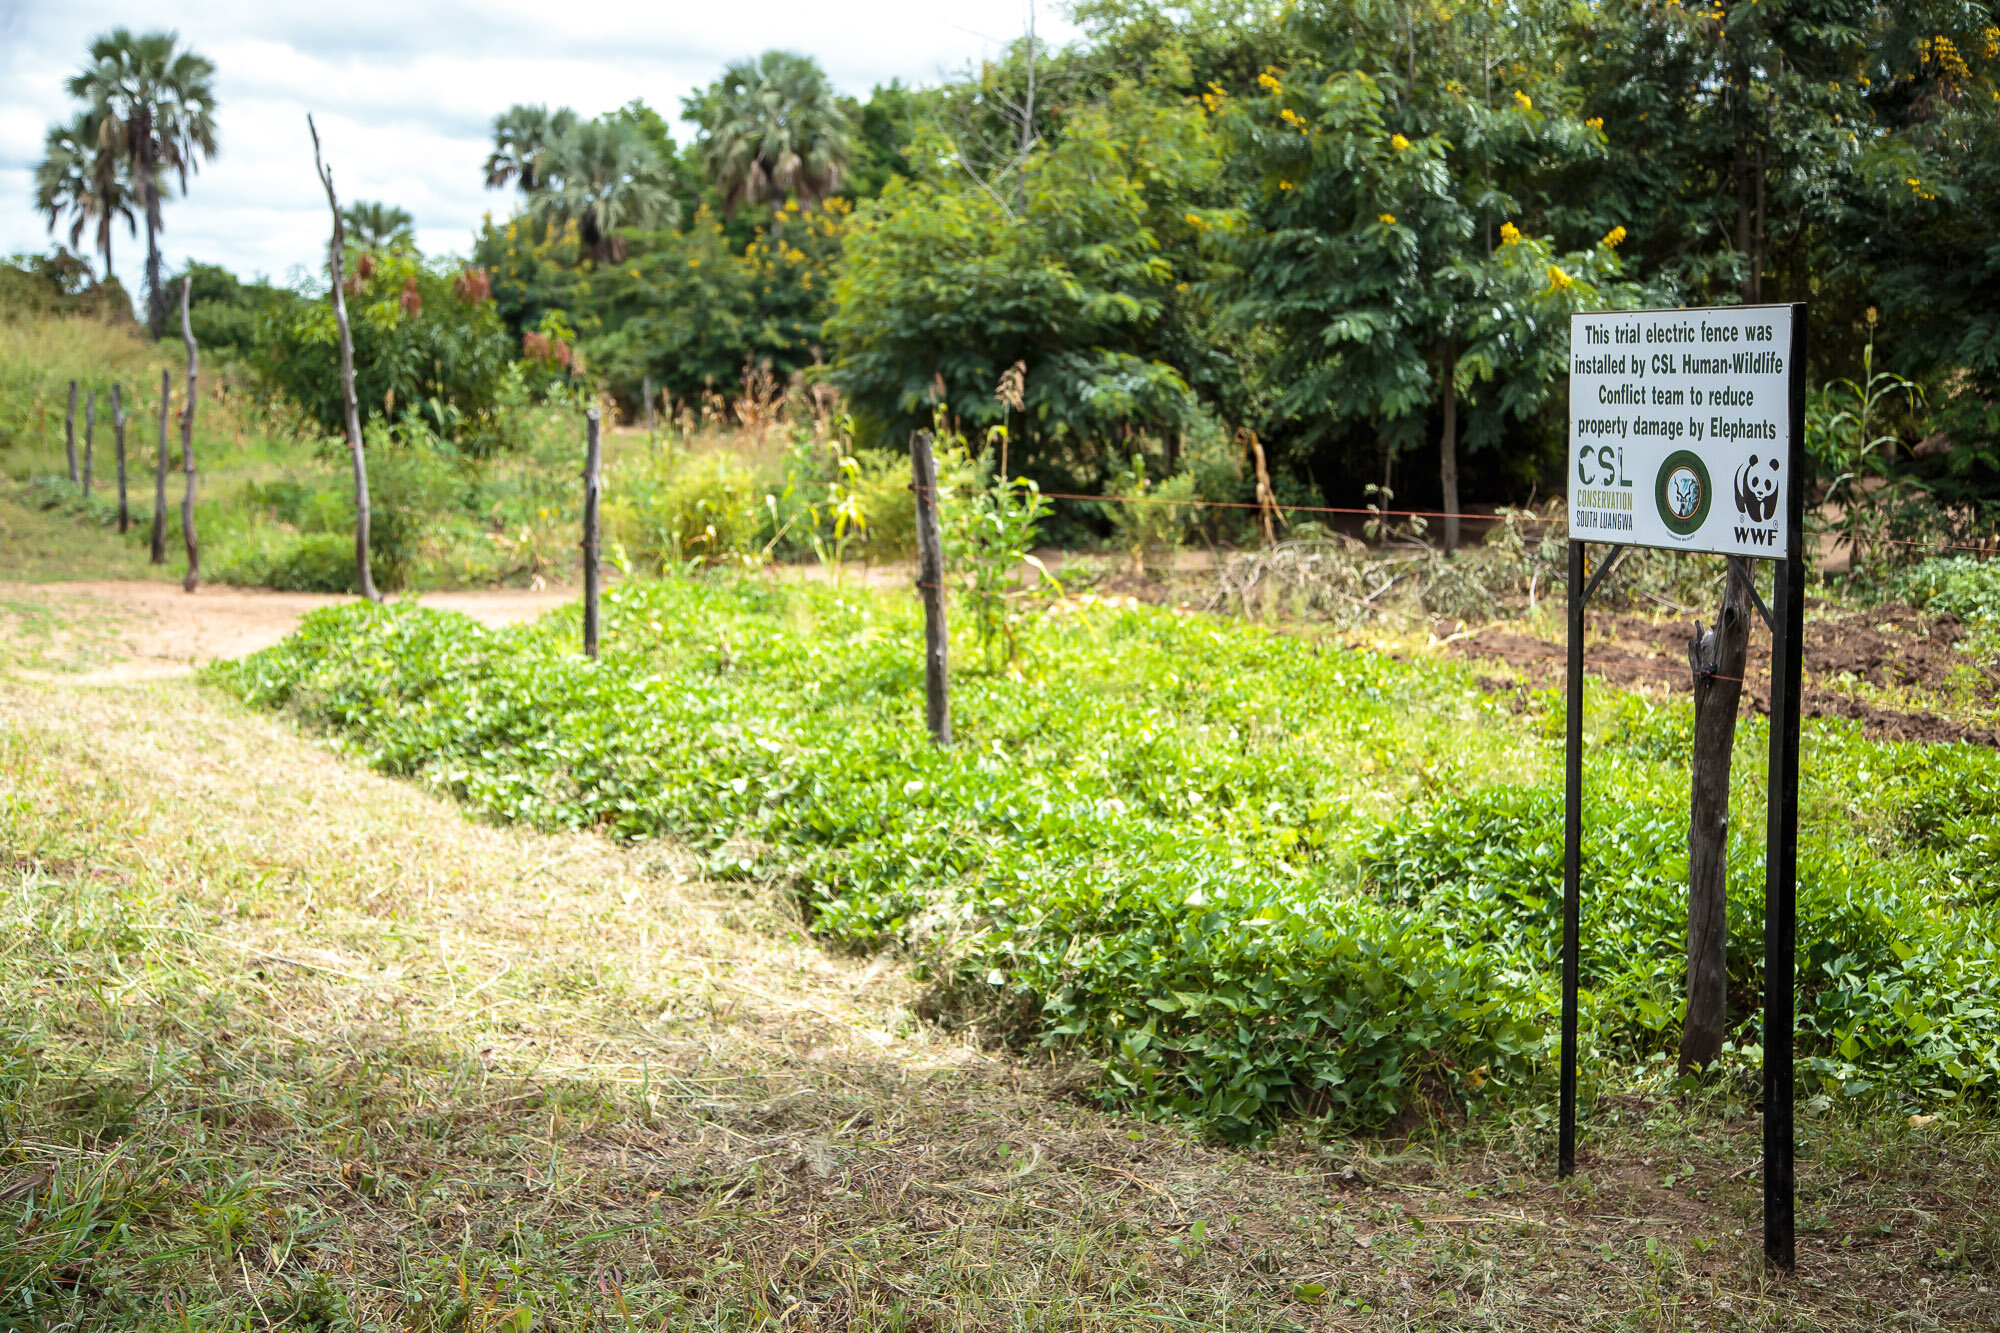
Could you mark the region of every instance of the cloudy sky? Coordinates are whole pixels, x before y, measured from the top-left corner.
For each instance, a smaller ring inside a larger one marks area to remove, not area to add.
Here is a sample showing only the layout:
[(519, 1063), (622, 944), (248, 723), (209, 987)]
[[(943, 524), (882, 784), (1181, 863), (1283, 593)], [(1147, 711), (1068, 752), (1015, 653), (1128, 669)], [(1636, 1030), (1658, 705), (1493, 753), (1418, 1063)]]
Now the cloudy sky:
[[(552, 0), (489, 0), (485, 3), (367, 0), (308, 5), (268, 0), (157, 0), (120, 6), (97, 0), (0, 0), (0, 254), (44, 250), (51, 241), (44, 220), (31, 206), (31, 175), (48, 127), (74, 110), (63, 88), (93, 36), (111, 27), (172, 28), (218, 65), (220, 155), (193, 180), (187, 199), (169, 203), (162, 249), (170, 266), (190, 257), (282, 281), (299, 265), (316, 265), (328, 225), (312, 167), (305, 115), (314, 112), (343, 199), (384, 199), (412, 211), (425, 252), (464, 251), (484, 212), (506, 213), (511, 197), (482, 189), (492, 117), (514, 102), (564, 103), (590, 116), (641, 97), (672, 120), (684, 95), (715, 77), (723, 65), (776, 44), (816, 56), (839, 90), (863, 97), (878, 82), (927, 83), (998, 48), (1026, 28), (1028, 0), (816, 0), (674, 0), (650, 5)], [(115, 271), (137, 292), (145, 244), (120, 231), (114, 244)], [(1058, 44), (1076, 34), (1051, 0), (1042, 0), (1036, 30)]]

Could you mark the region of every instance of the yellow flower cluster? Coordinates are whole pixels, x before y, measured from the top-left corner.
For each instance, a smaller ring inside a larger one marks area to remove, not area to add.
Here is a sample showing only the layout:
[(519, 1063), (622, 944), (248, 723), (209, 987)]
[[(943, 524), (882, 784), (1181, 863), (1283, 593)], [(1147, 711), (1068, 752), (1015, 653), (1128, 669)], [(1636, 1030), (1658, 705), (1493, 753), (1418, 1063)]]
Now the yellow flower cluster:
[(1548, 270), (1550, 289), (1555, 290), (1560, 290), (1568, 288), (1573, 285), (1574, 280), (1558, 266), (1551, 265)]
[(1512, 94), (1521, 111), (1533, 111), (1533, 101), (1524, 93), (1518, 89)]
[(1390, 142), (1393, 149), (1398, 152), (1406, 151), (1410, 146), (1410, 140), (1398, 133), (1393, 135)]
[(1386, 226), (1392, 226), (1396, 225), (1396, 219), (1395, 215), (1386, 212), (1379, 215), (1379, 221)]
[(1516, 225), (1511, 222), (1503, 222), (1500, 231), (1502, 245), (1510, 245), (1520, 242), (1522, 234)]
[(2000, 56), (2000, 27), (1988, 27), (1983, 34), (1983, 54), (1986, 59), (1993, 59)]
[(1205, 109), (1211, 113), (1216, 112), (1227, 101), (1228, 93), (1218, 84), (1211, 81), (1208, 85), (1208, 91), (1202, 95), (1201, 101)]
[(1275, 73), (1275, 67), (1268, 67), (1258, 77), (1259, 86), (1273, 93), (1282, 93), (1283, 85)]
[(1950, 38), (1940, 35), (1933, 38), (1919, 40), (1916, 44), (1916, 51), (1920, 62), (1935, 65), (1943, 78), (1950, 83), (1968, 78), (1971, 74), (1968, 65)]
[(1937, 197), (1935, 193), (1926, 190), (1918, 178), (1906, 178), (1906, 184), (1917, 198), (1924, 200), (1933, 200)]
[(1285, 108), (1280, 111), (1280, 118), (1287, 123), (1292, 125), (1303, 134), (1310, 134), (1310, 127), (1303, 117), (1289, 108)]
[(1193, 212), (1184, 213), (1184, 220), (1193, 228), (1198, 231), (1206, 230), (1207, 224), (1199, 215)]
[(1295, 188), (1292, 182), (1285, 180), (1279, 180), (1278, 185), (1279, 189), (1283, 191), (1290, 191)]
[(1621, 225), (1613, 228), (1602, 238), (1601, 243), (1605, 248), (1616, 249), (1627, 236), (1627, 230)]
[(1602, 117), (1594, 117), (1587, 120), (1585, 123), (1588, 128), (1598, 131), (1602, 131), (1604, 123)]

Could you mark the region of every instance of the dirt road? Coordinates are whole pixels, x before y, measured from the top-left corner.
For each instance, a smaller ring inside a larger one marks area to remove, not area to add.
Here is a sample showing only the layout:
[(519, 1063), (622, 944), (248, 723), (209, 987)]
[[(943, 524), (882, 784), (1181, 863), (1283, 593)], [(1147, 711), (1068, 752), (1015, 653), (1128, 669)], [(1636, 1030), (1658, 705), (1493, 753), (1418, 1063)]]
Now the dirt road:
[[(212, 585), (190, 594), (167, 582), (87, 581), (55, 584), (0, 583), (0, 605), (14, 612), (7, 630), (21, 638), (18, 648), (31, 661), (50, 659), (85, 666), (82, 679), (123, 680), (155, 679), (183, 675), (218, 657), (235, 657), (272, 645), (289, 633), (309, 610), (355, 599), (341, 595), (277, 592)], [(554, 588), (540, 591), (510, 590), (434, 592), (419, 596), (424, 605), (459, 611), (492, 626), (531, 620), (577, 596), (574, 589)]]

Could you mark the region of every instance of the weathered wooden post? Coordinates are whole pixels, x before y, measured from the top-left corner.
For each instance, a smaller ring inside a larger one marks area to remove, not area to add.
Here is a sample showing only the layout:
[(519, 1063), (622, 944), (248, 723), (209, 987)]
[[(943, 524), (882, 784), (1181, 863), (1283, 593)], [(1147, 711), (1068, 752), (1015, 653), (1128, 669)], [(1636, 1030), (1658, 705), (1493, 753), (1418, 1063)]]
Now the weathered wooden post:
[(93, 466), (96, 393), (94, 388), (89, 391), (86, 403), (84, 442), (82, 458), (81, 485), (84, 498), (88, 499), (91, 488)]
[(645, 424), (649, 434), (655, 429), (654, 402), (654, 393), (652, 377), (648, 374), (643, 377), (643, 392), (645, 407)]
[(169, 421), (171, 397), (171, 372), (163, 368), (161, 372), (161, 387), (159, 403), (158, 454), (155, 470), (155, 495), (150, 547), (150, 563), (162, 566), (165, 562), (166, 482), (169, 466)]
[(197, 345), (192, 333), (189, 312), (191, 278), (184, 278), (181, 305), (181, 323), (187, 358), (184, 405), (181, 420), (181, 452), (185, 483), (181, 511), (187, 567), (183, 582), (184, 591), (193, 592), (198, 587), (200, 578), (198, 542), (195, 523), (196, 468), (192, 451), (193, 429), (197, 398), (198, 370)]
[(919, 430), (910, 437), (919, 557), (917, 582), (925, 610), (925, 676), (927, 725), (936, 745), (951, 744), (948, 690), (944, 573), (935, 462), (930, 434)]
[(333, 220), (330, 247), (331, 301), (334, 309), (339, 346), (345, 428), (352, 468), (356, 522), (355, 535), (357, 590), (367, 600), (378, 603), (383, 599), (372, 581), (371, 548), (371, 506), (354, 373), (351, 330), (345, 303), (343, 266), (344, 248), (344, 220), (338, 204), (330, 169), (323, 162), (314, 118), (308, 113), (308, 123), (315, 154), (315, 168), (325, 190)]
[(587, 409), (587, 445), (585, 462), (582, 549), (584, 584), (583, 648), (586, 655), (595, 659), (598, 654), (599, 624), (599, 583), (600, 561), (599, 514), (601, 453), (601, 425), (599, 409)]
[(78, 387), (77, 381), (73, 379), (68, 382), (68, 400), (65, 424), (65, 435), (68, 475), (71, 482), (76, 483), (79, 479), (78, 459), (75, 444), (75, 416)]
[(122, 536), (130, 527), (129, 516), (127, 482), (127, 460), (125, 438), (126, 417), (122, 403), (121, 385), (114, 383), (110, 391), (115, 443), (116, 468), (118, 495), (118, 531)]

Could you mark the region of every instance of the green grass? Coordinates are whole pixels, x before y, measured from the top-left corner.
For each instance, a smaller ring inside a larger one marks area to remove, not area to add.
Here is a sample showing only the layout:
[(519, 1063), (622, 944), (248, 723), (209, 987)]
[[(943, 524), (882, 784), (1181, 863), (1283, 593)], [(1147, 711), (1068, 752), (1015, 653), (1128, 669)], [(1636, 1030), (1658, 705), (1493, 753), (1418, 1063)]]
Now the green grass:
[[(1160, 611), (1059, 604), (1029, 626), (1022, 669), (955, 679), (955, 747), (934, 749), (920, 731), (918, 630), (908, 598), (758, 582), (628, 584), (607, 602), (607, 656), (594, 665), (576, 654), (574, 615), (502, 632), (410, 606), (319, 611), (286, 644), (217, 671), (242, 696), (330, 730), (382, 771), (417, 776), (487, 815), (544, 828), (597, 828), (621, 837), (675, 836), (705, 850), (712, 873), (789, 887), (823, 939), (850, 949), (908, 948), (930, 971), (929, 1013), (1096, 1062), (1104, 1100), (1189, 1118), (1228, 1138), (1258, 1138), (1288, 1116), (1361, 1127), (1415, 1114), (1540, 1105), (1549, 1088), (1560, 872), (1559, 703), (1541, 695), (1518, 717), (1455, 666), (1399, 661), (1246, 625)], [(1928, 1109), (2000, 1091), (2000, 1014), (1987, 1000), (1999, 959), (1991, 836), (2000, 823), (2000, 757), (1980, 748), (1875, 745), (1842, 723), (1809, 725), (1800, 860), (1801, 1069), (1810, 1090), (1838, 1097), (1901, 1095)], [(1684, 925), (1687, 706), (1593, 692), (1586, 874), (1585, 1066), (1635, 1068), (1673, 1048)], [(1744, 725), (1733, 793), (1731, 979), (1737, 1018), (1755, 1014), (1760, 948), (1762, 722)], [(1730, 1062), (1756, 1066), (1755, 1026), (1739, 1031)]]

